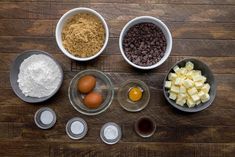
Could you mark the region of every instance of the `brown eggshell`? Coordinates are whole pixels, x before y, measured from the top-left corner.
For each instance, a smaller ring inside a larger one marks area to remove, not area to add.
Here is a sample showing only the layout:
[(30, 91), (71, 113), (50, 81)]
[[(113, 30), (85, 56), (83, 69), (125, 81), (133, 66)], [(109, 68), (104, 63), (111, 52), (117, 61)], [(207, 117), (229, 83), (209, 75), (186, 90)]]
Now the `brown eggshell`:
[(102, 104), (103, 100), (103, 98), (101, 94), (96, 92), (92, 92), (88, 94), (87, 94), (84, 99), (84, 103), (88, 108), (92, 108), (93, 109), (97, 108)]
[(79, 91), (80, 92), (85, 94), (90, 92), (94, 89), (96, 84), (96, 80), (94, 76), (90, 75), (87, 75), (82, 77), (78, 80), (77, 87)]

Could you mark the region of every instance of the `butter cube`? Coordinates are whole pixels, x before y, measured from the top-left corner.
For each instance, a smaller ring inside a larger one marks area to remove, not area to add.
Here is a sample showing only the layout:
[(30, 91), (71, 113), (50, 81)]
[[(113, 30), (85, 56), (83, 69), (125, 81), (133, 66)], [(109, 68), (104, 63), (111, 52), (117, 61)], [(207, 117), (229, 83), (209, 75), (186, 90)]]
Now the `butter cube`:
[(179, 93), (186, 93), (186, 88), (184, 86), (180, 86), (179, 91)]
[(181, 106), (182, 106), (186, 103), (186, 99), (178, 99), (177, 97), (176, 104), (177, 104)]
[(175, 73), (171, 73), (168, 75), (168, 79), (171, 81), (176, 79), (177, 75)]
[(189, 108), (194, 107), (195, 106), (195, 102), (189, 97), (188, 99), (187, 97), (187, 104)]
[(193, 70), (193, 75), (195, 76), (200, 75), (201, 76), (202, 75), (200, 70)]
[(171, 86), (171, 81), (166, 81), (165, 83), (165, 87), (168, 88), (172, 87)]
[(169, 98), (173, 100), (176, 100), (177, 96), (178, 95), (172, 92), (170, 92)]
[(200, 91), (198, 94), (198, 96), (201, 98), (199, 99), (204, 99), (206, 95), (203, 91)]
[(197, 89), (201, 89), (203, 87), (204, 83), (202, 82), (195, 82), (194, 84)]
[(175, 80), (175, 85), (181, 85), (183, 81), (183, 79), (179, 77), (178, 76)]
[(173, 85), (173, 87), (172, 85), (170, 91), (172, 92), (179, 93), (179, 87)]
[(187, 88), (189, 88), (193, 86), (194, 84), (195, 83), (191, 80), (189, 79), (185, 79), (187, 80), (184, 80), (183, 85)]
[(189, 95), (191, 95), (191, 96), (198, 93), (197, 89), (194, 87), (188, 90)]
[(185, 68), (186, 66), (186, 69), (190, 71), (191, 70), (193, 70), (194, 66), (195, 65), (191, 62), (189, 61), (187, 62)]
[(191, 96), (192, 100), (195, 102), (199, 101), (200, 100), (200, 96), (199, 98), (198, 94), (195, 94)]
[(175, 73), (178, 73), (176, 74), (180, 73), (180, 68), (176, 65), (173, 69)]
[(180, 74), (182, 75), (186, 75), (187, 71), (187, 69), (185, 68), (180, 68)]
[(187, 97), (187, 95), (185, 94), (179, 94), (177, 98), (180, 99), (186, 99)]
[(190, 79), (192, 79), (193, 75), (193, 71), (189, 71), (186, 73), (186, 77)]
[(201, 91), (205, 92), (203, 93), (208, 93), (210, 89), (210, 86), (207, 82), (206, 85), (205, 83), (201, 89)]
[(204, 96), (201, 100), (203, 103), (209, 101), (210, 97), (210, 95), (209, 94), (205, 94), (205, 98)]
[(198, 100), (196, 103), (196, 105), (199, 105), (201, 102), (201, 100)]

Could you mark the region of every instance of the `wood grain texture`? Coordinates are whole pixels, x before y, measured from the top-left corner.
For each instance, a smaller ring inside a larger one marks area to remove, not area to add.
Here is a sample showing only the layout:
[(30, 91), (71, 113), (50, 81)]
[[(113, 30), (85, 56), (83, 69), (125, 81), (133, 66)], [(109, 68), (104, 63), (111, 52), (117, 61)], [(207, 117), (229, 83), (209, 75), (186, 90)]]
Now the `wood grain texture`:
[[(235, 151), (235, 44), (235, 0), (229, 0), (110, 0), (0, 0), (0, 7), (0, 137), (0, 157), (7, 157), (89, 157), (139, 157), (234, 157)], [(114, 84), (116, 92), (122, 82), (129, 79), (137, 78), (145, 82), (149, 86), (151, 94), (150, 103), (143, 111), (136, 113), (130, 113), (121, 108), (117, 100), (116, 95), (110, 108), (102, 114), (90, 117), (78, 113), (70, 104), (67, 94), (69, 83), (76, 73), (91, 68), (103, 71), (107, 74)], [(103, 54), (96, 59), (86, 63), (75, 62), (63, 55), (57, 46), (54, 35), (56, 24), (60, 17), (67, 11), (76, 7), (89, 7), (98, 11), (107, 21), (110, 31), (110, 37), (108, 45)], [(208, 65), (213, 72), (217, 82), (217, 95), (215, 100), (209, 108), (199, 113), (189, 114), (178, 111), (169, 105), (164, 98), (162, 90), (164, 77), (171, 66), (181, 59), (190, 57), (199, 59)], [(121, 55), (118, 44), (119, 35), (123, 27), (130, 19), (142, 15), (150, 15), (162, 19), (169, 28), (173, 37), (173, 48), (169, 59), (157, 69), (149, 71), (140, 71), (127, 64)], [(20, 54), (29, 49), (37, 49), (49, 52), (59, 61), (64, 71), (64, 79), (62, 87), (54, 97), (47, 101), (36, 105), (25, 103), (16, 96), (11, 88), (9, 78), (10, 67), (14, 59)], [(123, 136), (120, 142), (112, 146), (105, 145), (98, 136), (102, 124), (113, 120), (121, 126)], [(69, 139), (65, 132), (65, 126), (68, 120), (76, 116), (86, 119), (89, 129), (87, 136), (83, 139), (78, 141)], [(49, 130), (40, 130), (34, 123), (33, 119), (35, 111), (44, 106), (48, 106), (55, 110), (57, 117), (57, 124)], [(144, 115), (150, 116), (156, 121), (157, 131), (151, 138), (145, 139), (139, 137), (133, 130), (133, 124), (137, 118)]]

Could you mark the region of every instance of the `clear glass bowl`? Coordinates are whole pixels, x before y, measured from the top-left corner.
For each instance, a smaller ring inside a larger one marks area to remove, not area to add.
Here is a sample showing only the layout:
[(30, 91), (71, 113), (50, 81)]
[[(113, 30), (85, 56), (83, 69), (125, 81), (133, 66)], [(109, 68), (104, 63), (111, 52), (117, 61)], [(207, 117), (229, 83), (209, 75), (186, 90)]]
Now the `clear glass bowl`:
[[(95, 115), (99, 114), (103, 112), (111, 105), (114, 95), (114, 89), (111, 81), (103, 72), (96, 70), (85, 70), (81, 72), (74, 76), (75, 77), (71, 80), (68, 92), (68, 94), (70, 102), (75, 109), (79, 112), (86, 115)], [(77, 89), (77, 84), (79, 79), (86, 75), (91, 75), (95, 77), (96, 79), (96, 86), (93, 90), (93, 91), (101, 93), (104, 99), (102, 104), (97, 108), (96, 109), (92, 109), (87, 107), (83, 104), (83, 101), (85, 94), (80, 93)]]
[[(121, 106), (126, 110), (132, 112), (137, 112), (142, 110), (148, 105), (150, 98), (150, 92), (148, 87), (143, 81), (135, 79), (132, 79), (127, 81), (122, 84), (118, 91), (117, 98)], [(143, 90), (142, 97), (139, 101), (134, 102), (130, 100), (128, 95), (130, 90), (133, 87), (139, 87)]]

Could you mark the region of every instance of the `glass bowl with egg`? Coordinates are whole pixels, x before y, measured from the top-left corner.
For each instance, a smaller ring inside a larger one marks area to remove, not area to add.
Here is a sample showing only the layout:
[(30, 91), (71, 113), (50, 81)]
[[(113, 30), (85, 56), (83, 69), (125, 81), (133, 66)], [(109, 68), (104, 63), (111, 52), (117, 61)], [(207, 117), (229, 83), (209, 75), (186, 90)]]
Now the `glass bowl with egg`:
[(108, 76), (106, 75), (102, 72), (97, 70), (91, 70), (85, 70), (80, 72), (76, 75), (74, 77), (71, 81), (69, 87), (68, 94), (70, 102), (75, 109), (79, 112), (86, 115), (95, 115), (99, 114), (103, 112), (111, 105), (114, 95), (114, 88), (112, 83)]
[(180, 61), (173, 65), (169, 71), (165, 78), (163, 87), (164, 95), (167, 101), (174, 107), (182, 111), (187, 112), (198, 112), (203, 110), (210, 106), (214, 100), (216, 95), (216, 81), (211, 71), (207, 65), (199, 60), (192, 58), (188, 58)]

